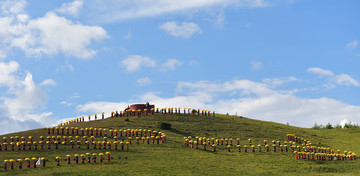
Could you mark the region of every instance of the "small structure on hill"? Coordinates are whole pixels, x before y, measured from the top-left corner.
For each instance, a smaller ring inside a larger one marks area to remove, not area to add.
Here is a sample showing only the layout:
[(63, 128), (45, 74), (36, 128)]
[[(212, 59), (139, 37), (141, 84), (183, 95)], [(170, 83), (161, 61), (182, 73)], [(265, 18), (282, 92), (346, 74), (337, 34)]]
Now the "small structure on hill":
[(149, 112), (153, 107), (155, 110), (155, 105), (150, 105), (150, 103), (148, 102), (145, 104), (133, 104), (129, 106), (125, 109), (125, 111), (130, 110), (135, 110), (135, 111), (139, 110), (139, 109), (143, 111), (145, 109), (147, 109)]

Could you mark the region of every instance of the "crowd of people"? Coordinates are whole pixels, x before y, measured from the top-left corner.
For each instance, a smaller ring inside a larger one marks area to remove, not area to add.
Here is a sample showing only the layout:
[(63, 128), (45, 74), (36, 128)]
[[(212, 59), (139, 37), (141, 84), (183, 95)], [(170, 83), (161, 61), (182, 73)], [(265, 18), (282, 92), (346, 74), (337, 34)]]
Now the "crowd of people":
[[(70, 148), (73, 149), (79, 149), (83, 147), (87, 149), (99, 149), (118, 150), (118, 145), (121, 150), (129, 150), (131, 144), (137, 144), (135, 145), (144, 144), (164, 144), (166, 141), (166, 134), (155, 130), (139, 129), (129, 129), (109, 130), (109, 134), (107, 134), (107, 129), (88, 127), (90, 128), (81, 128), (79, 133), (78, 127), (64, 128), (60, 131), (58, 127), (51, 127), (46, 131), (50, 134), (60, 134), (56, 136), (40, 136), (38, 141), (35, 141), (32, 136), (25, 137), (23, 136), (20, 138), (19, 136), (3, 137), (3, 139), (0, 143), (0, 151), (29, 150), (59, 149), (59, 146), (63, 146), (64, 149)], [(60, 135), (61, 134), (71, 134), (78, 135), (82, 134), (82, 137), (78, 136), (74, 136)], [(62, 130), (65, 129), (65, 132)], [(53, 129), (58, 128), (55, 130)]]
[(264, 152), (262, 151), (271, 152), (269, 151), (278, 152), (287, 152), (295, 154), (295, 159), (299, 159), (326, 160), (331, 161), (336, 160), (340, 160), (344, 161), (349, 160), (356, 160), (356, 153), (349, 151), (345, 151), (342, 153), (338, 149), (335, 153), (335, 149), (327, 147), (319, 147), (315, 146), (309, 141), (294, 134), (286, 134), (288, 141), (284, 141), (274, 140), (268, 142), (268, 140), (263, 140), (263, 143), (256, 145), (251, 138), (247, 139), (246, 143), (240, 141), (240, 138), (232, 139), (234, 138), (216, 138), (202, 137), (196, 136), (195, 138), (191, 136), (184, 137), (184, 146), (190, 148), (208, 150), (215, 152), (217, 151), (217, 148), (230, 152), (235, 149), (235, 151), (247, 153), (250, 152)]
[[(215, 111), (205, 110), (196, 109), (190, 108), (175, 108), (172, 107), (168, 108), (160, 108), (140, 109), (136, 109), (138, 110), (132, 109), (127, 109), (123, 111), (112, 111), (109, 118), (124, 117), (136, 116), (140, 117), (141, 116), (145, 116), (157, 114), (179, 114), (188, 115), (207, 116), (211, 116), (215, 117)], [(59, 127), (67, 125), (74, 123), (85, 122), (85, 118), (86, 117), (82, 116), (81, 117), (75, 118), (65, 122), (57, 125)], [(98, 118), (98, 114), (94, 114), (92, 118), (90, 114), (87, 117), (88, 121), (95, 120), (101, 120), (99, 119)], [(105, 114), (103, 111), (101, 114), (101, 119), (105, 119)]]

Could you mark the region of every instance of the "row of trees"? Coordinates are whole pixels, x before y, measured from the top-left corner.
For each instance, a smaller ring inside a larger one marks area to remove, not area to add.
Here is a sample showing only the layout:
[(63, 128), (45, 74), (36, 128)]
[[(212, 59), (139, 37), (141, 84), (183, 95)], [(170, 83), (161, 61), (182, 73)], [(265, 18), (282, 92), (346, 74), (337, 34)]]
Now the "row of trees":
[(325, 125), (320, 125), (316, 123), (314, 125), (312, 128), (313, 129), (335, 129), (333, 128), (341, 129), (341, 128), (345, 129), (352, 128), (359, 128), (359, 125), (357, 123), (353, 123), (349, 122), (350, 123), (345, 123), (343, 126), (339, 124), (338, 124), (334, 126), (333, 125), (329, 123)]

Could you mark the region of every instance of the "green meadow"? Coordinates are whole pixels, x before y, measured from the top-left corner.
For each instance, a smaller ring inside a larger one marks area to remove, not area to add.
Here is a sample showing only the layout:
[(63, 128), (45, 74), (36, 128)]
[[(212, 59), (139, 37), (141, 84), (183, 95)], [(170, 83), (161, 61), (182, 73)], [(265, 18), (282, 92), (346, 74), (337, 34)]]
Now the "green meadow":
[[(252, 152), (250, 148), (247, 153), (237, 151), (236, 139), (240, 137), (240, 146), (249, 145), (248, 138), (252, 139), (254, 145), (263, 144), (264, 139), (270, 143), (274, 140), (283, 142), (287, 141), (286, 134), (295, 134), (311, 142), (314, 146), (328, 147), (342, 151), (351, 151), (355, 153), (360, 153), (360, 129), (356, 128), (346, 129), (312, 129), (302, 128), (276, 123), (249, 119), (244, 117), (233, 116), (217, 114), (216, 117), (209, 117), (178, 114), (160, 114), (152, 116), (129, 117), (127, 122), (124, 117), (110, 118), (102, 120), (69, 124), (67, 127), (74, 127), (85, 128), (90, 127), (116, 130), (123, 129), (143, 129), (160, 131), (166, 134), (166, 142), (162, 144), (142, 144), (142, 140), (138, 146), (133, 138), (129, 151), (120, 151), (120, 145), (116, 151), (113, 145), (111, 150), (93, 149), (91, 144), (89, 151), (83, 142), (79, 150), (76, 145), (73, 150), (69, 144), (65, 148), (61, 144), (56, 151), (54, 143), (51, 146), (51, 150), (46, 149), (48, 144), (44, 144), (44, 150), (40, 150), (40, 144), (37, 150), (17, 150), (17, 146), (13, 152), (8, 144), (8, 150), (4, 152), (4, 146), (0, 152), (0, 159), (2, 163), (0, 167), (0, 175), (133, 175), (286, 175), (360, 175), (360, 164), (358, 160), (350, 161), (328, 161), (303, 159), (297, 160), (292, 152), (279, 152), (281, 150), (266, 152), (264, 147), (261, 152)], [(233, 145), (230, 153), (225, 146), (217, 146), (215, 152), (211, 151), (213, 146), (207, 146), (206, 152), (201, 144), (198, 149), (185, 147), (183, 138), (188, 136), (220, 139), (225, 138), (233, 138)], [(98, 158), (97, 163), (76, 164), (72, 159), (71, 164), (67, 164), (66, 155), (71, 155), (73, 160), (75, 154), (96, 153), (103, 153), (111, 151), (111, 161), (100, 163)], [(16, 162), (14, 170), (10, 170), (10, 163), (7, 171), (3, 169), (3, 161), (7, 159), (24, 159), (34, 157), (47, 157), (46, 167), (27, 168), (23, 160), (23, 168), (19, 169)], [(33, 136), (34, 141), (39, 141), (41, 136), (45, 136), (45, 142), (47, 136), (59, 136), (52, 134), (48, 135), (46, 128), (38, 129), (8, 134), (0, 136), (2, 142), (5, 135), (8, 139), (12, 136), (26, 137), (29, 142), (28, 136)], [(171, 123), (171, 129), (167, 130), (159, 129), (159, 122)], [(61, 157), (60, 166), (56, 165), (55, 157)], [(104, 137), (95, 137), (95, 141), (102, 141)], [(109, 141), (115, 140), (109, 137)]]

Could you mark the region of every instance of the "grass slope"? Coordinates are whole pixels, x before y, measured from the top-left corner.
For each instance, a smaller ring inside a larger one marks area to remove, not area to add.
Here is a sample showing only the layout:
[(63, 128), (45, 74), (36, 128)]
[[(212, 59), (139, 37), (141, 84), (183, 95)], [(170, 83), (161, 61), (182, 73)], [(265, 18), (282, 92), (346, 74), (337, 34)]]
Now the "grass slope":
[[(112, 161), (108, 163), (72, 164), (68, 165), (65, 161), (61, 160), (61, 166), (56, 166), (55, 157), (60, 156), (63, 160), (66, 155), (93, 153), (104, 153), (108, 150), (86, 150), (84, 145), (79, 149), (63, 149), (61, 145), (57, 151), (52, 145), (52, 150), (36, 151), (32, 150), (20, 151), (0, 151), (0, 161), (7, 159), (14, 159), (30, 157), (45, 157), (49, 159), (45, 168), (40, 167), (27, 169), (25, 163), (23, 169), (19, 170), (16, 163), (14, 170), (3, 171), (1, 166), (0, 175), (128, 175), (277, 175), (281, 174), (300, 175), (360, 175), (360, 163), (356, 161), (325, 161), (295, 160), (292, 153), (271, 152), (239, 153), (234, 146), (231, 152), (227, 152), (225, 146), (219, 146), (215, 152), (185, 148), (183, 140), (185, 136), (195, 136), (215, 138), (240, 138), (242, 146), (248, 144), (247, 138), (252, 138), (255, 145), (262, 144), (265, 139), (269, 141), (276, 140), (285, 141), (287, 133), (293, 133), (311, 141), (314, 145), (355, 152), (360, 153), (359, 142), (359, 129), (344, 129), (318, 130), (301, 128), (270, 122), (259, 121), (235, 116), (219, 115), (215, 117), (204, 117), (200, 116), (160, 114), (152, 116), (130, 117), (130, 121), (126, 121), (122, 118), (110, 118), (103, 120), (72, 124), (68, 126), (116, 129), (148, 129), (157, 130), (157, 121), (172, 123), (172, 130), (162, 130), (167, 136), (167, 143), (158, 145), (154, 144), (132, 144), (129, 151), (111, 150)], [(33, 136), (36, 141), (41, 136), (48, 136), (46, 129), (32, 130), (9, 134), (0, 136), (1, 140), (5, 136)], [(101, 140), (100, 136), (95, 140)]]

